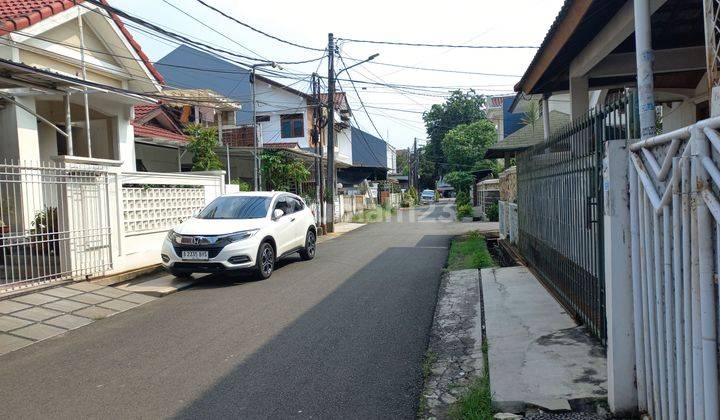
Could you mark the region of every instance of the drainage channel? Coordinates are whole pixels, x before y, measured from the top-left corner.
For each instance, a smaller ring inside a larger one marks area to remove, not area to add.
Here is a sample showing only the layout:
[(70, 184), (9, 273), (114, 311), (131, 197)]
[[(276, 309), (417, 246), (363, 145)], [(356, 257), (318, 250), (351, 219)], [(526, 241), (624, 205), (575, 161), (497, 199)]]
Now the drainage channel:
[(521, 264), (516, 257), (508, 250), (507, 245), (503, 244), (501, 239), (496, 236), (486, 236), (486, 242), (488, 250), (496, 263), (501, 267), (513, 267)]

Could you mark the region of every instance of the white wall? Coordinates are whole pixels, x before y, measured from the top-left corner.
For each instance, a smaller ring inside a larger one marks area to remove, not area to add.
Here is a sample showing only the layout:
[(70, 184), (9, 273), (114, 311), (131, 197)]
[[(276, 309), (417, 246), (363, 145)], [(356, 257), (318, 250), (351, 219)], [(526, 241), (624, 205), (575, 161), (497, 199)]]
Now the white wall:
[(336, 142), (337, 146), (336, 160), (351, 165), (352, 163), (352, 149), (351, 132), (351, 128), (347, 127), (349, 128), (344, 129), (339, 132), (336, 132)]
[(387, 145), (387, 166), (389, 169), (389, 173), (396, 173), (397, 171), (396, 158), (396, 149), (392, 146), (388, 144)]
[[(260, 138), (265, 143), (276, 143), (297, 142), (300, 148), (309, 146), (308, 138), (309, 134), (307, 100), (302, 97), (270, 84), (257, 80), (255, 88), (256, 96), (257, 108), (256, 112), (257, 116), (270, 116), (270, 122), (261, 122), (261, 129), (259, 130)], [(303, 114), (303, 119), (305, 136), (301, 137), (285, 138), (281, 138), (281, 115), (287, 114)]]

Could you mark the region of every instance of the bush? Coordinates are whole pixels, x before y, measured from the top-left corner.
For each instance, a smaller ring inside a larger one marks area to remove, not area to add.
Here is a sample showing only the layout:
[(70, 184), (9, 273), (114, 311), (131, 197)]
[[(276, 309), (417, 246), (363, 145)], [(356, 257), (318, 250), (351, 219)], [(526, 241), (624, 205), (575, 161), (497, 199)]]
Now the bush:
[(457, 207), (457, 215), (458, 219), (462, 219), (464, 217), (472, 217), (473, 215), (473, 209), (471, 205), (469, 204), (464, 204)]
[(416, 205), (418, 202), (418, 195), (417, 191), (414, 187), (410, 187), (405, 194), (403, 198), (403, 200), (407, 202), (408, 203), (408, 207), (411, 206)]
[(251, 191), (253, 189), (251, 184), (239, 178), (232, 180), (231, 183), (239, 186), (239, 190), (244, 192)]
[(499, 220), (499, 208), (498, 203), (491, 203), (486, 209), (486, 216), (489, 221), (496, 222)]
[(468, 194), (464, 191), (461, 191), (456, 194), (456, 198), (455, 202), (457, 207), (459, 207), (465, 205), (470, 205), (470, 198)]

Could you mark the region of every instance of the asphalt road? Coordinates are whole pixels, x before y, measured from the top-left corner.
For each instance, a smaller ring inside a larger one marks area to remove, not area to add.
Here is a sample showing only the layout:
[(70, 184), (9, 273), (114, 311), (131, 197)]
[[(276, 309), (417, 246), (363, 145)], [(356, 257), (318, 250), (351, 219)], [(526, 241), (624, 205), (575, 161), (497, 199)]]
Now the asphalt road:
[(474, 225), (439, 221), (453, 217), (449, 205), (400, 211), (392, 222), (373, 223), (319, 245), (316, 259), (306, 263), (293, 256), (283, 261), (270, 280), (259, 282), (243, 277), (219, 276), (204, 280), (194, 287), (60, 336), (0, 357), (0, 418), (148, 418), (165, 417), (192, 418), (414, 418), (422, 385), (421, 365), (427, 344), (441, 272), (452, 235), (469, 230)]

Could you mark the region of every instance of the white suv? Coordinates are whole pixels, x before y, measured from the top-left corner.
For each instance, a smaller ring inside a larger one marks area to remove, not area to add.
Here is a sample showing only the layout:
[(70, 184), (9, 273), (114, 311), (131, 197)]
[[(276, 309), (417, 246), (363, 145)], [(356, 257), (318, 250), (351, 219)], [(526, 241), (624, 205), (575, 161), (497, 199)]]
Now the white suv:
[(161, 254), (163, 267), (174, 275), (184, 277), (196, 273), (214, 273), (232, 270), (254, 269), (260, 279), (270, 278), (277, 259), (297, 251), (305, 261), (314, 258), (316, 250), (316, 229), (314, 215), (299, 196), (283, 192), (245, 192), (218, 197), (194, 217), (187, 220), (169, 232), (163, 244)]

